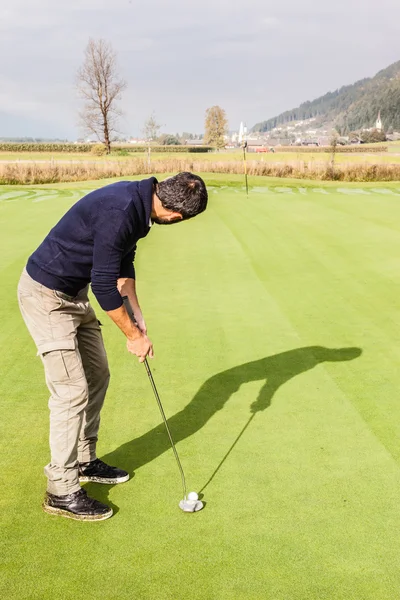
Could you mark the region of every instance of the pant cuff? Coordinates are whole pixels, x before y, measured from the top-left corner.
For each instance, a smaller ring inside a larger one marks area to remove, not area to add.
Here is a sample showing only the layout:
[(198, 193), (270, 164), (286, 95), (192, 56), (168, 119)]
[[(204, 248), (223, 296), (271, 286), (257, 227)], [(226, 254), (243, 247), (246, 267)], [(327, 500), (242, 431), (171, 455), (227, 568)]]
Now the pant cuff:
[(61, 496), (68, 495), (76, 492), (81, 489), (79, 482), (75, 484), (69, 485), (68, 486), (64, 484), (59, 485), (55, 486), (49, 481), (47, 487), (47, 492), (52, 495)]
[(78, 462), (81, 463), (85, 463), (90, 462), (96, 459), (97, 458), (96, 453), (95, 451), (85, 451), (81, 453), (79, 451), (78, 454)]

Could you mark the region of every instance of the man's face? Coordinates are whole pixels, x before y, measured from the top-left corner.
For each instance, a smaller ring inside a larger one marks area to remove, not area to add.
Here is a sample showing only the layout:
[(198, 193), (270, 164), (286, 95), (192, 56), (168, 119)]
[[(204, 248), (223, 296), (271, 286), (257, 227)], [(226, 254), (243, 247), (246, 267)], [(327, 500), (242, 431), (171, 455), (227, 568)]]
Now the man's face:
[(163, 206), (155, 192), (153, 195), (153, 199), (151, 215), (152, 222), (158, 224), (162, 225), (166, 225), (178, 222), (182, 219), (182, 215), (178, 212), (167, 209)]

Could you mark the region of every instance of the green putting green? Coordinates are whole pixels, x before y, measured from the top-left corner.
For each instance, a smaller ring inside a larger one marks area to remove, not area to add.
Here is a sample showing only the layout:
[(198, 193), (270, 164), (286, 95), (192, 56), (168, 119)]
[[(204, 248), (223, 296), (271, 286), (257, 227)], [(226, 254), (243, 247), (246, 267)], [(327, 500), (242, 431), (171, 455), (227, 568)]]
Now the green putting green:
[(98, 449), (100, 458), (136, 473), (128, 483), (112, 487), (91, 484), (84, 486), (94, 496), (113, 505), (115, 517), (102, 523), (81, 523), (44, 514), (40, 505), (45, 486), (43, 467), (48, 460), (48, 397), (40, 362), (20, 316), (16, 301), (16, 284), (27, 257), (62, 214), (87, 190), (105, 183), (0, 188), (0, 345), (0, 478), (1, 482), (0, 597), (9, 599), (72, 600), (77, 599), (198, 600), (385, 600), (397, 598), (400, 590), (399, 558), (400, 546), (400, 184), (348, 185), (252, 179), (247, 200), (240, 178), (211, 176), (209, 210), (194, 220), (171, 227), (155, 227), (139, 245), (137, 257), (138, 291), (157, 357), (150, 363), (186, 474), (189, 490), (202, 491), (207, 506), (199, 514), (182, 514), (177, 505), (182, 496), (179, 473), (143, 366), (126, 352), (123, 336), (99, 309), (112, 374)]

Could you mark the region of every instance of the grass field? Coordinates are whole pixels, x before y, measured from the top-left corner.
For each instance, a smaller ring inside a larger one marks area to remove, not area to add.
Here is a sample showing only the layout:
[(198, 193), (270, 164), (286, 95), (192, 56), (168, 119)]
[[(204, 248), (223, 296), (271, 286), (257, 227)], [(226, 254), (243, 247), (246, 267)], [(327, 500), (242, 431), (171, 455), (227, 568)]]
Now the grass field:
[(137, 271), (139, 293), (156, 353), (153, 371), (191, 489), (203, 490), (206, 508), (196, 515), (186, 515), (177, 508), (181, 495), (179, 474), (143, 368), (125, 350), (123, 336), (100, 310), (112, 374), (108, 400), (103, 411), (99, 457), (136, 473), (129, 483), (113, 487), (87, 484), (88, 492), (114, 506), (115, 517), (102, 523), (80, 523), (43, 514), (40, 505), (46, 482), (41, 470), (48, 460), (48, 423), (47, 396), (41, 364), (18, 312), (15, 287), (26, 258), (61, 215), (86, 191), (100, 183), (0, 188), (1, 351), (0, 356), (0, 470), (1, 476), (0, 597), (10, 599), (244, 600), (391, 600), (399, 596), (400, 492), (399, 314), (400, 304), (400, 184), (347, 185), (253, 179), (248, 201), (240, 178), (211, 175), (209, 211), (194, 220), (172, 227), (156, 227), (138, 246)]
[[(14, 152), (0, 152), (0, 161), (34, 161), (39, 162), (52, 160), (66, 162), (74, 161), (84, 162), (123, 161), (135, 159), (147, 160), (147, 154), (140, 152), (130, 153), (124, 156), (115, 153), (105, 157), (99, 157), (89, 153), (78, 153)], [(264, 153), (248, 152), (248, 160), (257, 160), (271, 162), (285, 162), (304, 161), (329, 162), (332, 155), (328, 152), (320, 153), (302, 152), (300, 147), (298, 152), (284, 152)], [(242, 161), (243, 155), (241, 151), (232, 151), (228, 152), (192, 153), (182, 153), (154, 152), (150, 155), (152, 161), (177, 159), (181, 160), (222, 161)], [(391, 146), (388, 153), (368, 153), (368, 149), (362, 154), (337, 153), (336, 158), (337, 163), (362, 163), (377, 164), (400, 163), (400, 147)]]

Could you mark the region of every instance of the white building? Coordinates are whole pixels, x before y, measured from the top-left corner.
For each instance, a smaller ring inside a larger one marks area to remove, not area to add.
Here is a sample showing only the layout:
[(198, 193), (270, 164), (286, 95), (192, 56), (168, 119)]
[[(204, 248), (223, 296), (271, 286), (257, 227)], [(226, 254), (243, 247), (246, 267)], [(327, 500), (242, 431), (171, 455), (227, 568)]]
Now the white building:
[(245, 123), (241, 122), (240, 125), (238, 137), (238, 143), (241, 145), (246, 138), (247, 136), (247, 127)]

